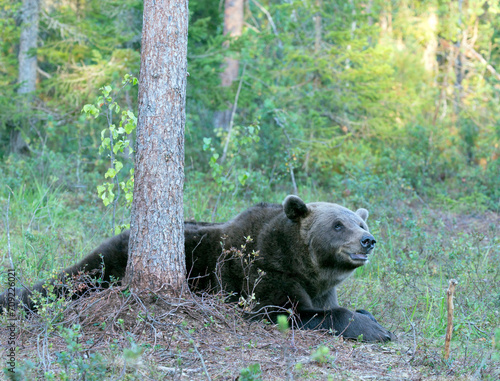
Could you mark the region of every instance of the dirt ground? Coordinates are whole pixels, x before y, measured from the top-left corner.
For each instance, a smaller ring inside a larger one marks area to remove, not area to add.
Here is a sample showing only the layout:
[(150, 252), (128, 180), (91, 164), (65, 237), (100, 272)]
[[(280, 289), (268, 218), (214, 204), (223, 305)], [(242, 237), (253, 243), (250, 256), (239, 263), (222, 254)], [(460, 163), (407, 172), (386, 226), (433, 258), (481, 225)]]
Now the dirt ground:
[[(326, 332), (290, 329), (285, 333), (279, 332), (276, 326), (260, 322), (250, 323), (242, 318), (239, 310), (212, 295), (190, 296), (179, 299), (168, 299), (158, 296), (141, 299), (132, 295), (126, 296), (118, 287), (72, 303), (68, 306), (57, 324), (71, 325), (80, 324), (83, 335), (80, 339), (84, 359), (94, 353), (105, 354), (122, 372), (132, 373), (144, 380), (170, 379), (181, 380), (241, 380), (260, 379), (240, 377), (241, 370), (255, 364), (260, 364), (261, 380), (309, 379), (320, 380), (416, 380), (481, 379), (485, 375), (478, 372), (463, 372), (463, 365), (448, 364), (442, 360), (442, 350), (423, 347), (417, 344), (412, 332), (398, 332), (398, 341), (383, 344), (364, 343), (345, 341)], [(29, 360), (42, 364), (41, 368), (57, 370), (54, 352), (67, 350), (67, 344), (57, 332), (47, 333), (47, 324), (37, 317), (18, 322), (16, 343), (19, 347), (17, 361)], [(143, 352), (138, 360), (127, 365), (115, 363), (120, 359), (111, 355), (110, 348), (117, 345), (122, 350), (130, 345), (130, 339), (142, 346)], [(1, 329), (2, 347), (7, 348), (4, 339), (8, 334), (4, 325)], [(500, 371), (494, 371), (485, 378), (498, 379)], [(317, 350), (322, 346), (329, 348), (323, 354)]]

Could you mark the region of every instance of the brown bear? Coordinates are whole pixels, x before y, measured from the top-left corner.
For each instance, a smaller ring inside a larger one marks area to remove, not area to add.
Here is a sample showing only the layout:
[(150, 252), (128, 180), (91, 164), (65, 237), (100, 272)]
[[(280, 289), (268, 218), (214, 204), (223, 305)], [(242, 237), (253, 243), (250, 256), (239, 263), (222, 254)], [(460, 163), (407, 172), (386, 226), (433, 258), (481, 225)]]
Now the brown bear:
[[(278, 314), (292, 308), (301, 329), (326, 329), (348, 338), (362, 337), (365, 341), (390, 341), (393, 335), (379, 324), (371, 314), (363, 310), (352, 312), (338, 305), (336, 287), (353, 273), (355, 269), (367, 263), (376, 242), (366, 226), (369, 211), (360, 208), (355, 212), (333, 203), (319, 202), (306, 204), (298, 196), (290, 195), (285, 198), (282, 205), (261, 203), (248, 209), (226, 223), (185, 222), (185, 243), (186, 265), (190, 287), (194, 290), (225, 290), (237, 298), (255, 298), (256, 304), (253, 309), (253, 314), (258, 315), (262, 313), (274, 320)], [(77, 264), (61, 272), (60, 280), (83, 271), (97, 273), (104, 282), (124, 277), (128, 256), (129, 230), (109, 239)], [(31, 291), (18, 289), (17, 295), (28, 308), (33, 307), (30, 297)], [(32, 288), (44, 294), (44, 282), (39, 282)], [(8, 296), (5, 292), (0, 298), (0, 304), (6, 305)], [(62, 295), (65, 289), (55, 288)]]

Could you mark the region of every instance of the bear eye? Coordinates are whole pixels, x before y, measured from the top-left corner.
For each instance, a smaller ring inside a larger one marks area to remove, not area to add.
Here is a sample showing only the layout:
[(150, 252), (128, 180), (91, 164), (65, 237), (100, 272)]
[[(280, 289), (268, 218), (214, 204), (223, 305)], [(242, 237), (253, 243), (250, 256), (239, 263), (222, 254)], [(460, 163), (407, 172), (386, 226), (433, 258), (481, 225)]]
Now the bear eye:
[(334, 224), (334, 230), (337, 231), (341, 231), (343, 227), (343, 224), (338, 222)]

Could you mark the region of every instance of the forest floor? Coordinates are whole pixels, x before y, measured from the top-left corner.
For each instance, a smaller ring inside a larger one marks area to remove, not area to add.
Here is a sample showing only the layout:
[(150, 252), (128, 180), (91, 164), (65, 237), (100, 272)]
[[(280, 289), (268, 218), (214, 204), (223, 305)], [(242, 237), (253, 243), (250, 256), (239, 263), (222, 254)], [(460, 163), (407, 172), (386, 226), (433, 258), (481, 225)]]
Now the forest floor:
[[(462, 368), (476, 362), (474, 358), (455, 359), (454, 365), (442, 359), (442, 347), (427, 348), (419, 346), (414, 331), (397, 333), (398, 341), (386, 343), (362, 343), (335, 337), (325, 331), (307, 331), (291, 329), (282, 334), (274, 325), (246, 322), (233, 306), (223, 303), (214, 296), (193, 296), (181, 299), (165, 299), (158, 297), (146, 302), (130, 295), (126, 296), (118, 287), (69, 304), (60, 318), (65, 326), (72, 327), (77, 323), (81, 328), (73, 329), (73, 338), (51, 331), (45, 320), (35, 317), (22, 321), (18, 326), (17, 344), (19, 348), (17, 361), (38, 363), (42, 365), (35, 373), (42, 377), (44, 366), (56, 373), (63, 371), (66, 363), (60, 359), (66, 355), (73, 364), (87, 361), (89, 374), (102, 365), (114, 369), (115, 379), (244, 380), (326, 379), (339, 380), (416, 380), (481, 379), (481, 364), (477, 364), (476, 372), (464, 374)], [(115, 349), (124, 347), (137, 352), (137, 356), (119, 358), (112, 355)], [(492, 380), (500, 375), (500, 370), (490, 368)], [(7, 337), (8, 331), (2, 327), (1, 337)], [(71, 348), (76, 344), (81, 345), (77, 352)], [(90, 360), (93, 353), (103, 357)], [(72, 369), (65, 369), (69, 376)]]
[[(366, 308), (386, 327), (397, 335), (397, 341), (385, 343), (362, 343), (336, 337), (325, 331), (304, 331), (291, 328), (281, 333), (275, 325), (244, 320), (239, 307), (223, 302), (223, 295), (186, 295), (182, 298), (166, 298), (161, 292), (139, 297), (117, 286), (75, 301), (55, 301), (41, 308), (36, 316), (18, 317), (14, 342), (16, 346), (16, 380), (44, 379), (49, 380), (289, 380), (500, 380), (500, 357), (495, 345), (495, 329), (499, 334), (500, 276), (498, 262), (500, 258), (500, 214), (489, 211), (463, 213), (405, 204), (400, 207), (376, 211), (372, 219), (373, 232), (380, 240), (376, 255), (366, 269), (362, 268), (342, 286), (338, 296), (344, 306), (351, 309)], [(459, 277), (455, 310), (456, 317), (450, 360), (443, 359), (446, 320), (445, 293), (450, 277)], [(4, 315), (0, 321), (0, 341), (2, 349), (2, 368), (7, 365), (9, 322)], [(29, 237), (34, 246), (37, 238)]]

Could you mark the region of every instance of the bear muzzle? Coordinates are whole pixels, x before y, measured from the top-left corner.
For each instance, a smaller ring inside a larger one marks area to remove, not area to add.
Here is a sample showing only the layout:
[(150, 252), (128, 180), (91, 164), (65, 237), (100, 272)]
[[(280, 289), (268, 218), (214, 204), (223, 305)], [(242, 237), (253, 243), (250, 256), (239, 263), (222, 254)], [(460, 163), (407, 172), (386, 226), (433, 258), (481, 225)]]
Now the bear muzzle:
[(373, 249), (376, 243), (376, 241), (372, 235), (370, 234), (366, 234), (360, 239), (360, 243), (363, 249), (368, 253)]
[(348, 253), (351, 259), (355, 261), (368, 261), (368, 254), (374, 249), (376, 242), (375, 238), (370, 234), (364, 234), (360, 240), (361, 249), (359, 252), (353, 253)]

